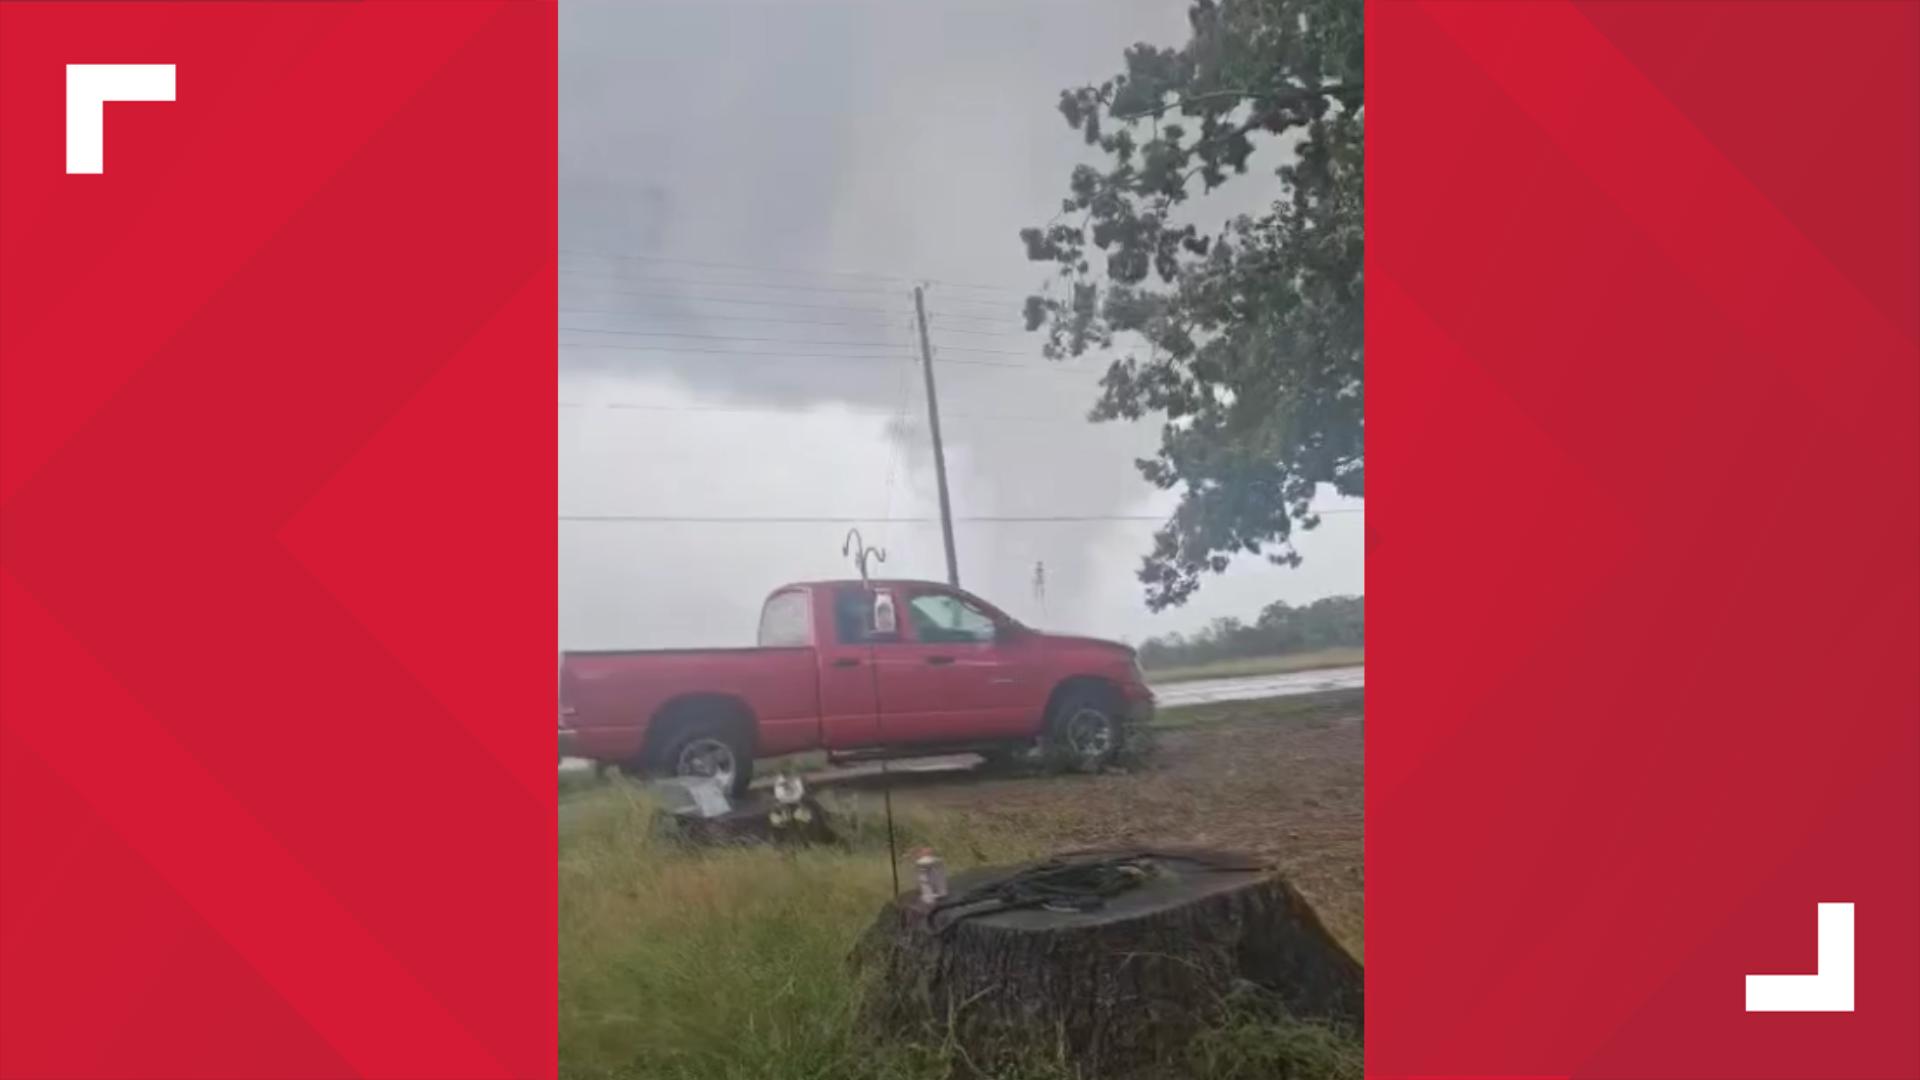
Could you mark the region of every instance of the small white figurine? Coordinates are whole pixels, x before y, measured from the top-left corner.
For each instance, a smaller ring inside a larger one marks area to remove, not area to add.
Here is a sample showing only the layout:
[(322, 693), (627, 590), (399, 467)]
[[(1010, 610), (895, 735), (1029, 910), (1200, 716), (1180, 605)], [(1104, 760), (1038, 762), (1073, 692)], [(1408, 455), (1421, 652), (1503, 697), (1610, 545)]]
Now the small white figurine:
[(784, 806), (790, 806), (800, 803), (804, 795), (804, 786), (799, 777), (790, 773), (784, 773), (775, 779), (774, 792), (777, 801)]

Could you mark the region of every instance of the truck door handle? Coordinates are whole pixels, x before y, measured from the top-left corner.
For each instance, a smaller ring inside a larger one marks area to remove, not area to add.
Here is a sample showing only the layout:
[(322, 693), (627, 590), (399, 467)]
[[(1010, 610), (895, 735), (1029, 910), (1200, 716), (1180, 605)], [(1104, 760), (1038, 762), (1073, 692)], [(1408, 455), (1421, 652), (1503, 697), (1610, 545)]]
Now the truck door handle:
[(949, 656), (944, 656), (937, 655), (925, 657), (925, 663), (932, 665), (943, 665), (952, 664), (956, 658)]
[(832, 666), (839, 668), (851, 668), (859, 666), (860, 660), (856, 658), (841, 658), (833, 661)]

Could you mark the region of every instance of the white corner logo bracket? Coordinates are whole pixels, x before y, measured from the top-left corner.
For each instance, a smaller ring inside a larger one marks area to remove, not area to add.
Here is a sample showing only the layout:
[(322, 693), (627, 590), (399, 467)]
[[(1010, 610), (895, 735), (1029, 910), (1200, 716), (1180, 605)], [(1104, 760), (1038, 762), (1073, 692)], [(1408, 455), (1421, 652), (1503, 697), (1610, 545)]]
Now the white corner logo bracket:
[(117, 101), (171, 102), (175, 100), (175, 64), (67, 64), (66, 71), (66, 174), (102, 174), (104, 166), (104, 104)]
[(1745, 1011), (1750, 1012), (1854, 1012), (1854, 903), (1817, 903), (1817, 965), (1814, 974), (1772, 975), (1746, 975), (1745, 980)]

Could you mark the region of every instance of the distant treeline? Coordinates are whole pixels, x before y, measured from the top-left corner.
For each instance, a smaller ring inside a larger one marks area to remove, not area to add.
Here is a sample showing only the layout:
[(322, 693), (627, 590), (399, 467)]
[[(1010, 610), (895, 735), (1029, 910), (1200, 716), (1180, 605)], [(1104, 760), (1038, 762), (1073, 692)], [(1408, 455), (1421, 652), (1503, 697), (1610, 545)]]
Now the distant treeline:
[(1271, 656), (1341, 646), (1364, 646), (1364, 598), (1360, 596), (1327, 597), (1298, 608), (1281, 601), (1268, 605), (1251, 625), (1230, 617), (1216, 619), (1207, 627), (1189, 636), (1176, 633), (1147, 639), (1139, 648), (1140, 663), (1148, 669), (1164, 669), (1204, 664), (1224, 660)]

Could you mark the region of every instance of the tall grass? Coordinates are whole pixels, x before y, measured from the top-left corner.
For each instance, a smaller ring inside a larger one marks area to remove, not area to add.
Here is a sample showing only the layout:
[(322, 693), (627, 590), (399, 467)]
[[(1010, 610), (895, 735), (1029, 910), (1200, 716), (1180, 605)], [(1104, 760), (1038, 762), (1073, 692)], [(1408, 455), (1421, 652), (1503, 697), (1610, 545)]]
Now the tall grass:
[[(942, 1080), (970, 1076), (963, 1053), (936, 1031), (919, 1040), (872, 1040), (862, 1035), (854, 1019), (863, 988), (848, 959), (853, 945), (890, 896), (891, 878), (876, 794), (828, 805), (849, 844), (845, 850), (817, 848), (791, 853), (761, 846), (694, 849), (661, 832), (637, 786), (616, 780), (565, 801), (559, 845), (559, 1063), (562, 1080), (883, 1080)], [(1193, 1060), (1169, 1075), (1218, 1077), (1277, 1076), (1310, 1080), (1357, 1075), (1358, 1047), (1307, 1033), (1306, 1057), (1292, 1049), (1304, 1028), (1248, 1019), (1196, 1041)], [(1034, 858), (1046, 848), (1046, 837), (995, 829), (961, 815), (918, 810), (897, 818), (900, 851), (930, 844), (956, 866)], [(1068, 1062), (1048, 1059), (995, 1069), (1006, 1080), (1082, 1080)], [(1267, 1070), (1263, 1054), (1283, 1062), (1281, 1071)], [(1316, 1064), (1330, 1052), (1333, 1068)]]
[[(815, 849), (793, 854), (758, 846), (701, 850), (687, 849), (655, 829), (651, 811), (632, 785), (618, 781), (570, 801), (559, 849), (559, 1030), (563, 1077), (730, 1078), (895, 1076), (909, 1078), (946, 1075), (934, 1047), (894, 1047), (882, 1054), (855, 1037), (852, 1020), (859, 990), (847, 959), (852, 945), (890, 896), (891, 880), (883, 833), (860, 808), (841, 805), (839, 816), (858, 824), (847, 850)], [(1028, 858), (1031, 845), (971, 827), (962, 819), (903, 816), (898, 822), (902, 850), (928, 843), (960, 862)]]

